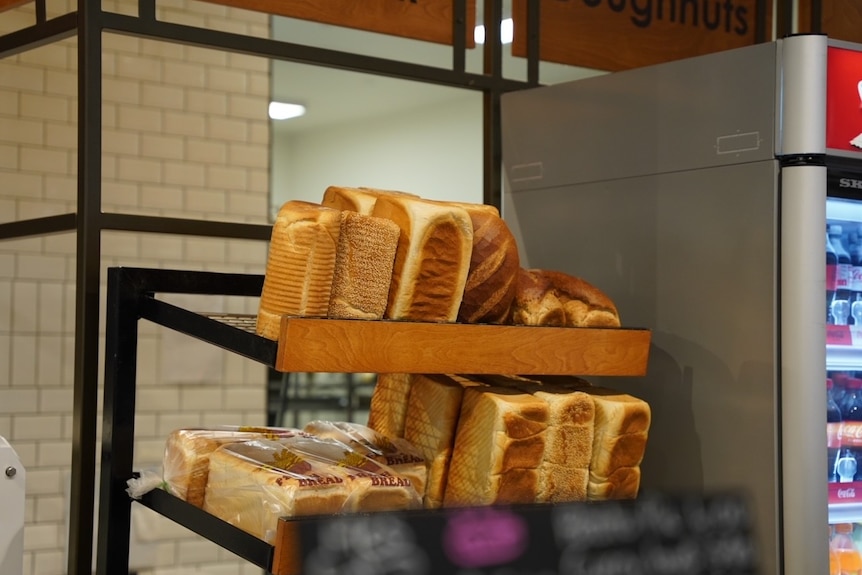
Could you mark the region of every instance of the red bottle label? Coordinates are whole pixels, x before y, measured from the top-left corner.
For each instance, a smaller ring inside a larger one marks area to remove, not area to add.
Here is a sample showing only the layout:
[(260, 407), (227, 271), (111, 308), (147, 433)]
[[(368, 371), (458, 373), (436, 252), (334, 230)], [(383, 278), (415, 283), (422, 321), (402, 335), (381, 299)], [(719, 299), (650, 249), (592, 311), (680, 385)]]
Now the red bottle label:
[(833, 264), (834, 265), (826, 265), (826, 287), (827, 291), (835, 291), (836, 287), (837, 266)]

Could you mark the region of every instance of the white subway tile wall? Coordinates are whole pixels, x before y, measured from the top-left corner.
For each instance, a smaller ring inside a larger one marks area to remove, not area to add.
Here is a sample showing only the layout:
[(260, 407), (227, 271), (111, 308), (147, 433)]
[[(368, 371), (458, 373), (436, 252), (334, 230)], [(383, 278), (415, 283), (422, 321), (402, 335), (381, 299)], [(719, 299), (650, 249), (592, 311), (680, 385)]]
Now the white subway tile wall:
[[(102, 207), (103, 211), (264, 224), (268, 223), (269, 63), (267, 59), (107, 33), (103, 37)], [(71, 461), (75, 310), (75, 235), (65, 233), (0, 242), (0, 432), (15, 448), (27, 469), (24, 575), (61, 575), (65, 573)], [(0, 60), (0, 221), (6, 222), (75, 212), (77, 190), (77, 52), (75, 40), (66, 40)], [(205, 382), (172, 383), (169, 354), (164, 353), (164, 329), (144, 322), (139, 325), (135, 467), (148, 470), (159, 465), (166, 433), (179, 426), (265, 423), (265, 367), (231, 353), (216, 351), (216, 369)], [(102, 234), (102, 335), (105, 317), (105, 269), (113, 265), (253, 273), (265, 271), (266, 242), (108, 231)], [(260, 569), (151, 513), (135, 519), (163, 537), (131, 544), (138, 547), (136, 568), (141, 575), (211, 574), (216, 575), (259, 575)], [(190, 0), (161, 0), (157, 5), (159, 19), (262, 37), (269, 36), (269, 18), (265, 14)], [(33, 4), (0, 14), (0, 35), (34, 23)], [(255, 314), (258, 298), (226, 298), (225, 311)], [(137, 3), (130, 0), (104, 0), (103, 9), (136, 15)], [(47, 2), (49, 18), (76, 9), (72, 0)]]

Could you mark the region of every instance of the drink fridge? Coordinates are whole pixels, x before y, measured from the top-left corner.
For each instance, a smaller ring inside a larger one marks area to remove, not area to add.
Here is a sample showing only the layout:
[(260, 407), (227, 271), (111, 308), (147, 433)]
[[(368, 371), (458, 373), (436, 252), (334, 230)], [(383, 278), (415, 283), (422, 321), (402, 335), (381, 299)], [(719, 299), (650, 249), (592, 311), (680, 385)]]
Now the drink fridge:
[(504, 189), (503, 214), (519, 240), (523, 267), (556, 269), (582, 277), (601, 288), (617, 303), (624, 326), (652, 329), (652, 345), (647, 376), (598, 381), (648, 400), (654, 415), (642, 469), (642, 488), (672, 492), (740, 490), (749, 498), (762, 574), (816, 575), (840, 572), (860, 573), (858, 549), (862, 522), (862, 422), (854, 420), (856, 391), (862, 420), (862, 46), (833, 41), (822, 35), (798, 35), (770, 43), (504, 95), (502, 102)]

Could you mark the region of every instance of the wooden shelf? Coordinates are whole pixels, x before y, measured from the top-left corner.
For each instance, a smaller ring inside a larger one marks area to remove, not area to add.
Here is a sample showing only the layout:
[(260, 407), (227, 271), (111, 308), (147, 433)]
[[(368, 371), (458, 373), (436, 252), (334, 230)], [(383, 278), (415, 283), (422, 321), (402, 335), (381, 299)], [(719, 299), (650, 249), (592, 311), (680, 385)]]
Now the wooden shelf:
[(637, 376), (646, 373), (651, 332), (643, 329), (572, 328), (350, 320), (285, 317), (282, 322), (275, 368), (282, 372), (403, 373), (430, 373)]

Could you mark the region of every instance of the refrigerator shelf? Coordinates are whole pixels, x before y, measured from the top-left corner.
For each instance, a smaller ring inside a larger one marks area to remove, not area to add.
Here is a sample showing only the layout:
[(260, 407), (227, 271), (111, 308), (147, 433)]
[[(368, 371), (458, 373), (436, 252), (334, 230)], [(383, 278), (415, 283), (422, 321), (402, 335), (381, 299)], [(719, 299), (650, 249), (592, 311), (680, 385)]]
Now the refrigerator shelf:
[(843, 370), (850, 371), (862, 371), (862, 347), (858, 347), (842, 345), (828, 345), (826, 355), (826, 369), (839, 371)]
[(829, 524), (844, 523), (862, 523), (862, 503), (838, 503), (834, 504), (830, 504), (828, 508), (828, 520)]

